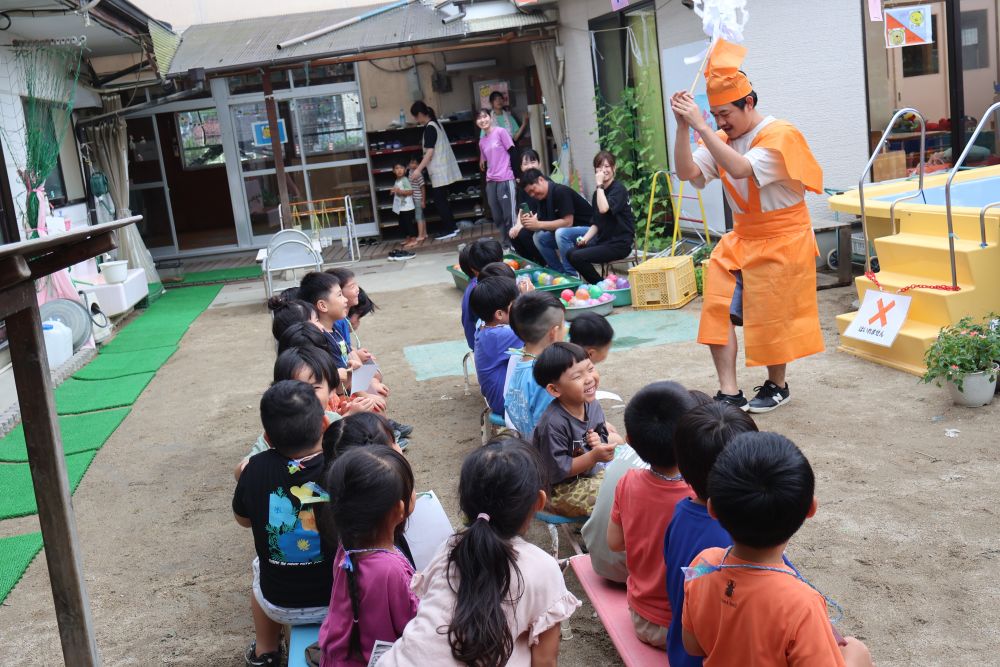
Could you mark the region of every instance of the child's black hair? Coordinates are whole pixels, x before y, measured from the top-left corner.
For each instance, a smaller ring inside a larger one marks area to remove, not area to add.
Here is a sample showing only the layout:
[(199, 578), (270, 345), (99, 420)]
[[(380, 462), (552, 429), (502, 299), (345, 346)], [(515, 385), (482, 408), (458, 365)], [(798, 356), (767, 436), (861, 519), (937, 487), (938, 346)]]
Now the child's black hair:
[(371, 299), (363, 289), (359, 288), (358, 299), (358, 303), (349, 309), (348, 316), (350, 318), (356, 317), (360, 319), (376, 310), (377, 306)]
[(630, 445), (645, 462), (655, 466), (670, 467), (676, 464), (674, 449), (674, 433), (678, 420), (696, 404), (689, 391), (678, 383), (670, 381), (658, 381), (644, 387), (632, 397), (625, 409), (624, 420), (627, 438)]
[(458, 262), (460, 270), (471, 279), (472, 278), (476, 277), (477, 273), (474, 273), (469, 263), (469, 257), (471, 250), (471, 244), (464, 244), (459, 251)]
[(480, 279), (470, 295), (469, 305), (474, 315), (489, 325), (493, 322), (496, 311), (507, 311), (512, 303), (518, 297), (518, 290), (515, 282), (509, 278), (501, 277), (489, 277), (484, 279)]
[(333, 393), (340, 386), (340, 376), (333, 357), (327, 348), (322, 348), (311, 345), (300, 347), (290, 347), (281, 352), (276, 359), (273, 372), (273, 382), (296, 379), (296, 375), (304, 369), (311, 373), (315, 381), (325, 381)]
[(534, 344), (540, 342), (552, 328), (564, 320), (565, 307), (559, 299), (550, 292), (538, 290), (519, 295), (510, 308), (510, 325), (519, 338), (527, 344)]
[(302, 347), (313, 346), (330, 351), (329, 344), (323, 332), (312, 322), (298, 322), (288, 326), (278, 340), (278, 351), (279, 355), (286, 350), (292, 347)]
[(294, 457), (307, 451), (318, 443), (322, 435), (324, 411), (311, 385), (295, 380), (282, 380), (271, 385), (265, 392), (260, 401), (260, 411), (262, 424), (269, 443), (276, 450), (287, 457)]
[(550, 384), (558, 382), (561, 376), (576, 364), (589, 358), (585, 350), (577, 344), (563, 342), (557, 342), (549, 346), (539, 355), (533, 368), (533, 376), (537, 384), (544, 388)]
[(677, 465), (685, 481), (692, 487), (698, 498), (704, 501), (708, 499), (708, 481), (709, 473), (719, 454), (735, 436), (741, 433), (758, 431), (757, 425), (749, 415), (736, 407), (719, 401), (710, 400), (691, 409), (679, 419), (674, 435), (674, 448)]
[[(515, 640), (508, 625), (505, 604), (515, 605), (523, 594), (524, 584), (510, 540), (519, 535), (533, 511), (544, 484), (536, 451), (521, 439), (500, 436), (465, 457), (461, 470), (459, 484), (459, 503), (468, 523), (468, 527), (459, 532), (448, 556), (447, 579), (457, 581), (456, 602), (448, 633), (452, 656), (457, 662), (478, 667), (499, 667), (506, 664), (512, 654)], [(457, 571), (457, 577), (452, 578), (452, 567)]]
[(483, 267), (479, 272), (479, 280), (489, 277), (502, 277), (516, 280), (516, 273), (512, 267), (502, 261), (500, 262), (492, 262)]
[(521, 158), (522, 164), (525, 159), (530, 159), (537, 162), (541, 162), (541, 158), (538, 152), (534, 149), (529, 148), (522, 150), (521, 154)]
[(282, 300), (287, 301), (291, 301), (300, 299), (299, 294), (299, 287), (296, 285), (282, 290), (279, 296)]
[[(372, 547), (388, 515), (395, 510), (401, 500), (404, 505), (404, 517), (409, 515), (414, 483), (413, 473), (408, 462), (402, 455), (388, 447), (365, 448), (359, 447), (348, 452), (333, 462), (325, 477), (325, 489), (329, 491), (332, 517), (345, 551)], [(364, 567), (365, 558), (349, 554), (353, 567), (344, 568), (353, 616), (348, 651), (349, 657), (362, 658), (359, 622), (361, 609), (357, 578), (359, 569)]]
[(299, 298), (308, 303), (315, 305), (319, 300), (328, 298), (330, 291), (335, 287), (339, 287), (340, 283), (338, 278), (328, 273), (320, 271), (313, 271), (305, 275), (300, 282), (299, 291)]
[(503, 258), (503, 252), (502, 247), (497, 239), (490, 237), (484, 237), (476, 240), (469, 245), (469, 253), (468, 260), (469, 266), (476, 275), (487, 265), (494, 262), (502, 262)]
[(540, 181), (545, 179), (544, 173), (537, 169), (528, 169), (527, 171), (523, 172), (520, 183), (521, 187), (523, 188), (530, 185), (533, 185)]
[(596, 313), (583, 313), (576, 316), (569, 327), (569, 338), (571, 342), (585, 348), (603, 348), (611, 344), (614, 336), (614, 329), (604, 316)]
[(267, 305), (272, 314), (272, 334), (276, 341), (280, 339), (281, 335), (291, 324), (310, 321), (316, 313), (315, 306), (305, 301), (297, 299), (291, 300), (285, 300), (283, 296), (275, 295), (268, 300)]
[(813, 471), (806, 457), (790, 440), (776, 433), (764, 432), (750, 432), (737, 435), (719, 455), (708, 477), (709, 502), (721, 525), (729, 532), (735, 543), (755, 548), (774, 547), (789, 541), (808, 516), (814, 498), (815, 482)]
[(332, 267), (334, 268), (327, 269), (323, 272), (336, 277), (341, 288), (346, 286), (351, 280), (355, 279), (355, 273), (351, 270), (345, 267)]
[(371, 412), (363, 412), (350, 415), (332, 424), (328, 432), (331, 437), (324, 436), (324, 451), (329, 463), (351, 449), (373, 445), (391, 446), (394, 441), (393, 432), (390, 424), (384, 416)]
[(695, 389), (689, 390), (689, 391), (689, 392), (694, 401), (695, 407), (714, 402), (714, 398), (705, 392)]

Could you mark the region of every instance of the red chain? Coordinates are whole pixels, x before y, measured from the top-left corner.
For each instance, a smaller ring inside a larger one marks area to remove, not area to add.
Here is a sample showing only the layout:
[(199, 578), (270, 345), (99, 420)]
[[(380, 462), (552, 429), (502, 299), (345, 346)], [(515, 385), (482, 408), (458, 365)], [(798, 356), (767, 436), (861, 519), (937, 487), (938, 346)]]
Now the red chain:
[[(913, 284), (901, 288), (896, 291), (897, 294), (902, 294), (910, 290), (920, 288), (956, 292), (961, 290), (960, 286), (955, 286), (943, 284), (934, 285), (928, 284)], [(885, 291), (877, 279), (875, 273), (869, 270), (865, 272), (865, 277), (874, 283), (880, 291)]]

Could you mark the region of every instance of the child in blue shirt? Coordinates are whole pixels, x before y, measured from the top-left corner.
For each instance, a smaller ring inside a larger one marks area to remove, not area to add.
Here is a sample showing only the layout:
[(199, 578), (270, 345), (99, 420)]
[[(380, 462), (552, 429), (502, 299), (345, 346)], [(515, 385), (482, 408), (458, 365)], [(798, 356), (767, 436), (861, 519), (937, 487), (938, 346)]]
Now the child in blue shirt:
[(518, 295), (518, 290), (514, 280), (504, 277), (486, 277), (476, 285), (470, 296), (470, 305), (474, 314), (485, 323), (476, 333), (474, 350), (476, 373), (482, 392), (492, 412), (500, 415), (504, 415), (504, 386), (509, 358), (508, 350), (521, 348), (523, 343), (509, 326), (509, 313), (511, 305)]
[(503, 251), (497, 239), (483, 237), (463, 247), (459, 254), (459, 266), (464, 273), (470, 277), (470, 281), (463, 295), (461, 305), (461, 321), (466, 340), (470, 349), (474, 349), (477, 318), (470, 309), (469, 302), (471, 293), (477, 284), (479, 272), (487, 265), (494, 262), (503, 262)]
[(688, 567), (698, 554), (711, 547), (727, 547), (733, 544), (732, 538), (716, 519), (709, 516), (706, 505), (708, 497), (708, 475), (716, 459), (732, 438), (741, 433), (758, 430), (752, 418), (741, 410), (723, 402), (713, 401), (688, 410), (678, 421), (674, 437), (676, 460), (680, 473), (696, 494), (696, 498), (686, 498), (677, 504), (664, 538), (664, 557), (666, 564), (666, 583), (668, 596), (673, 613), (667, 636), (667, 650), (670, 667), (701, 667), (704, 658), (689, 655), (684, 648), (682, 640), (682, 615), (684, 595), (684, 575), (681, 568)]
[(524, 439), (530, 439), (536, 424), (553, 398), (546, 390), (535, 381), (533, 374), (535, 359), (552, 344), (563, 339), (565, 331), (565, 308), (561, 301), (550, 292), (532, 291), (517, 297), (510, 309), (510, 324), (514, 332), (524, 343), (523, 352), (513, 371), (504, 397), (506, 417)]

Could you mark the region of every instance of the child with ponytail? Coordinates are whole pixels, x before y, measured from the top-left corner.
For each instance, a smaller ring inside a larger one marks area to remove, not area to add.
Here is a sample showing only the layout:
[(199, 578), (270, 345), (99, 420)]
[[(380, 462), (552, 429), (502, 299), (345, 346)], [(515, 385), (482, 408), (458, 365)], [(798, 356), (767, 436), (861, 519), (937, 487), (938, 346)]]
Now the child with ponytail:
[(545, 486), (536, 451), (519, 438), (501, 437), (472, 452), (463, 462), (459, 485), (460, 505), (469, 525), (446, 542), (424, 570), (413, 577), (413, 590), (421, 599), (420, 608), (401, 637), (379, 661), (379, 667), (465, 665), (481, 667), (557, 665), (561, 625), (581, 604), (567, 589), (557, 562), (548, 554), (523, 539), (535, 512), (546, 504)]
[(418, 599), (409, 589), (414, 568), (394, 544), (415, 504), (413, 473), (407, 461), (400, 453), (386, 446), (353, 448), (337, 458), (325, 477), (325, 488), (329, 489), (331, 514), (340, 538), (340, 545), (334, 561), (333, 583), (328, 614), (321, 627), (319, 637), (322, 667), (366, 666), (376, 641), (394, 642), (417, 611)]

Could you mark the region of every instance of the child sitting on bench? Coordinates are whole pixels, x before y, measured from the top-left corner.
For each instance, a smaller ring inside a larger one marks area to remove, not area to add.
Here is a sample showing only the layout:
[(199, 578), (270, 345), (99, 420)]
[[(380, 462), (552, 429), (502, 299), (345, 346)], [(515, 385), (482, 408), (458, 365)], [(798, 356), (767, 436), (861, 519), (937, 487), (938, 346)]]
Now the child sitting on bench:
[(245, 652), (246, 665), (279, 665), (281, 654), (279, 639), (281, 626), (321, 622), (325, 618), (332, 584), (332, 558), (335, 545), (327, 544), (318, 531), (313, 505), (306, 502), (307, 498), (322, 498), (327, 495), (319, 485), (324, 465), (322, 448), (323, 408), (312, 387), (301, 381), (285, 380), (274, 384), (264, 394), (260, 403), (261, 420), (271, 448), (250, 458), (238, 481), (231, 506), (237, 523), (252, 530), (256, 555), (252, 563), (253, 577), (251, 601), (255, 638)]
[(827, 615), (827, 598), (782, 559), (786, 546), (802, 524), (816, 513), (814, 473), (807, 459), (791, 441), (775, 433), (748, 433), (737, 435), (719, 455), (708, 477), (708, 511), (733, 538), (733, 547), (703, 550), (687, 568), (682, 621), (684, 647), (690, 655), (705, 656), (705, 665), (818, 665), (871, 667), (872, 663), (867, 647), (855, 638), (839, 639)]
[(535, 513), (545, 505), (544, 481), (536, 453), (522, 440), (501, 436), (469, 454), (463, 462), (459, 482), (459, 506), (468, 526), (445, 542), (422, 572), (414, 576), (413, 589), (422, 598), (416, 616), (407, 626), (402, 636), (379, 661), (379, 667), (461, 667), (467, 665), (557, 665), (560, 642), (560, 623), (568, 619), (581, 604), (567, 589), (558, 563), (548, 554), (523, 538)]
[(556, 342), (539, 356), (533, 370), (534, 380), (553, 397), (534, 430), (533, 443), (540, 454), (550, 490), (549, 508), (557, 514), (569, 518), (588, 516), (593, 508), (603, 476), (604, 465), (613, 459), (616, 445), (621, 444), (621, 438), (607, 429), (603, 410), (595, 398), (600, 376), (583, 349), (571, 343)]
[(474, 353), (476, 373), (480, 388), (491, 411), (500, 415), (504, 415), (504, 388), (510, 356), (507, 351), (521, 348), (523, 343), (509, 326), (509, 314), (512, 303), (519, 294), (514, 280), (502, 277), (489, 277), (481, 280), (472, 292), (470, 299), (470, 305), (474, 313), (484, 324), (476, 333)]
[(675, 458), (673, 437), (676, 423), (693, 405), (694, 400), (686, 389), (676, 382), (661, 381), (648, 385), (635, 394), (626, 407), (624, 417), (627, 442), (650, 467), (630, 470), (618, 481), (607, 531), (607, 546), (613, 551), (625, 551), (628, 572), (627, 597), (631, 618), (639, 640), (658, 648), (665, 648), (668, 628), (671, 620), (671, 608), (664, 585), (666, 573), (662, 553), (662, 537), (672, 517), (676, 504), (690, 494), (690, 488), (678, 472)]
[(728, 403), (713, 401), (698, 406), (684, 414), (678, 422), (674, 437), (674, 448), (679, 471), (693, 491), (695, 496), (681, 500), (676, 506), (664, 539), (664, 559), (666, 566), (666, 586), (672, 612), (667, 639), (667, 651), (671, 667), (701, 667), (704, 658), (689, 655), (684, 649), (682, 639), (682, 615), (684, 596), (684, 575), (683, 571), (700, 552), (711, 547), (729, 547), (733, 540), (718, 521), (709, 515), (707, 509), (709, 472), (719, 454), (735, 436), (741, 433), (757, 431), (757, 426), (748, 414)]
[(461, 306), (461, 322), (467, 343), (470, 349), (474, 349), (475, 341), (476, 324), (477, 320), (469, 305), (469, 301), (472, 291), (478, 282), (478, 276), (481, 270), (490, 263), (503, 261), (503, 251), (499, 242), (493, 238), (483, 237), (463, 247), (459, 254), (459, 267), (471, 279), (462, 297)]
[(613, 328), (604, 316), (596, 313), (583, 313), (576, 316), (570, 325), (569, 332), (570, 342), (582, 346), (588, 355), (595, 365), (607, 360), (613, 340), (614, 332)]

